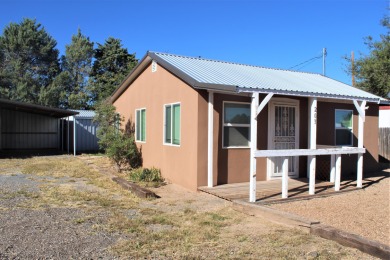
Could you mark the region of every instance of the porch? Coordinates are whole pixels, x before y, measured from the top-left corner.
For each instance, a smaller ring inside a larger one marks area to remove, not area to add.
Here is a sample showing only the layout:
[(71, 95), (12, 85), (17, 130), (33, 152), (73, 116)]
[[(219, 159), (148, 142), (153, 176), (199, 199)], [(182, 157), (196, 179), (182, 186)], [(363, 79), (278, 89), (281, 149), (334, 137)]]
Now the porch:
[[(335, 184), (331, 182), (321, 181), (316, 180), (315, 189), (315, 195), (309, 195), (308, 191), (309, 189), (309, 179), (305, 178), (294, 179), (290, 178), (288, 180), (288, 198), (282, 198), (282, 193), (281, 189), (282, 185), (282, 179), (278, 179), (267, 181), (256, 181), (256, 203), (268, 204), (273, 203), (285, 202), (293, 200), (308, 199), (327, 196), (336, 195), (344, 192), (358, 190), (356, 181), (352, 180), (345, 180), (340, 182), (340, 190), (336, 192), (334, 188)], [(203, 186), (198, 188), (199, 191), (205, 192), (230, 201), (239, 200), (249, 201), (249, 195), (248, 190), (249, 182), (242, 182), (244, 183), (225, 184), (212, 187)], [(378, 181), (376, 178), (367, 178), (363, 179), (362, 188), (366, 188)]]

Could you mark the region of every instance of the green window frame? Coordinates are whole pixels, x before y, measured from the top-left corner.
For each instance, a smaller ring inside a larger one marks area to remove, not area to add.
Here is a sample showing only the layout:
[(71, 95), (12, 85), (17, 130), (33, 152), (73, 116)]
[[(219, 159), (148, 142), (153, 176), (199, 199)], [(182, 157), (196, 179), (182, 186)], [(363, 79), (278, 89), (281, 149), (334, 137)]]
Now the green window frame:
[(335, 111), (335, 145), (338, 146), (353, 146), (353, 110), (349, 110), (337, 109)]
[(136, 109), (136, 119), (135, 130), (136, 128), (135, 138), (137, 142), (146, 142), (146, 109), (144, 108), (140, 109)]
[(249, 148), (250, 144), (250, 114), (251, 112), (250, 103), (242, 102), (224, 102), (223, 105), (223, 145), (222, 143), (223, 148)]
[(180, 103), (173, 103), (175, 104), (170, 104), (164, 105), (164, 144), (176, 145), (180, 145), (181, 141), (180, 125), (181, 121), (181, 107)]

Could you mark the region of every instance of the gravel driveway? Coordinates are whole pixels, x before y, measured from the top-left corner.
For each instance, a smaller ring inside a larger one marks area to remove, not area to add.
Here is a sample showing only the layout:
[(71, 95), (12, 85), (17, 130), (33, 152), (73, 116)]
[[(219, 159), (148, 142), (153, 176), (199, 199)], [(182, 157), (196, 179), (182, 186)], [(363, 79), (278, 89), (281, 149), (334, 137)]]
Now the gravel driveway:
[(167, 185), (154, 190), (162, 198), (155, 200), (140, 200), (111, 181), (107, 176), (96, 171), (90, 165), (97, 165), (101, 169), (110, 171), (110, 164), (100, 162), (99, 158), (89, 157), (84, 160), (68, 156), (58, 156), (21, 159), (0, 159), (0, 259), (113, 259), (117, 258), (132, 259), (275, 259), (372, 259), (372, 257), (357, 250), (341, 246), (337, 243), (307, 234), (301, 231), (274, 224), (265, 219), (257, 218), (232, 210), (227, 202), (211, 195), (188, 191), (175, 185)]
[(390, 168), (381, 173), (382, 176), (373, 177), (369, 178), (378, 182), (364, 189), (324, 198), (318, 198), (310, 200), (299, 201), (282, 204), (273, 205), (273, 207), (312, 219), (331, 226), (360, 235), (367, 238), (378, 241), (384, 244), (390, 245), (390, 177), (389, 179)]
[(34, 176), (33, 178), (29, 175), (20, 173), (19, 167), (8, 169), (1, 169), (0, 180), (0, 259), (65, 259), (96, 258), (111, 259), (115, 258), (107, 249), (119, 239), (127, 236), (105, 231), (96, 227), (106, 222), (108, 217), (106, 211), (100, 210), (91, 212), (84, 209), (53, 207), (49, 205), (38, 208), (29, 208), (31, 202), (38, 196), (41, 185), (49, 183), (56, 184), (65, 182), (66, 178), (55, 178), (48, 176)]

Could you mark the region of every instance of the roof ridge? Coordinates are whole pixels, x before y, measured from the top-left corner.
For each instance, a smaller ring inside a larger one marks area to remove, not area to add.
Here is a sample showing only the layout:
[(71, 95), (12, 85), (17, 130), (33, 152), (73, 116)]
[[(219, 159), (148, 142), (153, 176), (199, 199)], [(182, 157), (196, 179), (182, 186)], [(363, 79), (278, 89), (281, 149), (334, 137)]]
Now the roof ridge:
[(266, 69), (271, 70), (276, 70), (289, 72), (293, 72), (305, 74), (310, 74), (323, 76), (323, 75), (319, 73), (302, 71), (293, 70), (278, 68), (274, 68), (256, 65), (246, 64), (242, 63), (219, 60), (218, 60), (206, 58), (202, 58), (201, 56), (197, 57), (183, 55), (161, 52), (149, 51), (149, 53), (152, 53), (157, 54), (183, 58), (199, 60), (222, 63), (250, 67)]

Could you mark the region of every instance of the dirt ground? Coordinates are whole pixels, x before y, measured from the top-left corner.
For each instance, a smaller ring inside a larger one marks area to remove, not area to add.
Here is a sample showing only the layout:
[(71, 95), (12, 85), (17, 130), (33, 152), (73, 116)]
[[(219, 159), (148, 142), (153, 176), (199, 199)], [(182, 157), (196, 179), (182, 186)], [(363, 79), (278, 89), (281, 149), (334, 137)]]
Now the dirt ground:
[(273, 207), (299, 215), (310, 219), (317, 220), (324, 224), (336, 227), (343, 230), (357, 234), (370, 239), (378, 241), (384, 244), (390, 245), (390, 179), (389, 177), (390, 169), (384, 170), (382, 176), (369, 178), (378, 182), (364, 189), (354, 191), (334, 196), (323, 198), (318, 198), (310, 200), (299, 201), (282, 204), (273, 205)]
[(50, 156), (18, 159), (0, 159), (0, 259), (78, 259), (90, 258), (113, 259), (117, 258), (130, 259), (319, 259), (372, 259), (374, 258), (355, 249), (344, 247), (334, 242), (310, 235), (301, 231), (274, 224), (264, 219), (249, 216), (232, 210), (230, 203), (208, 194), (192, 192), (171, 184), (153, 190), (162, 198), (145, 200), (134, 197), (130, 192), (124, 190), (106, 176), (95, 170), (96, 167), (108, 172), (114, 170), (104, 157), (90, 156), (76, 158), (69, 156)]

